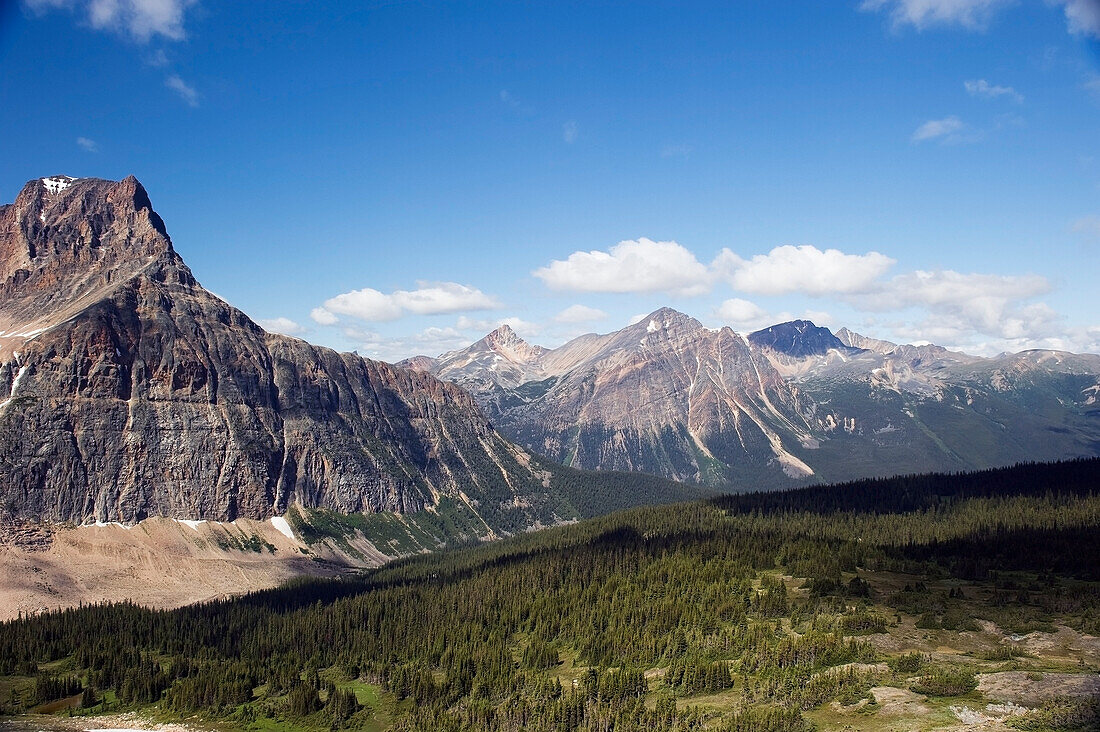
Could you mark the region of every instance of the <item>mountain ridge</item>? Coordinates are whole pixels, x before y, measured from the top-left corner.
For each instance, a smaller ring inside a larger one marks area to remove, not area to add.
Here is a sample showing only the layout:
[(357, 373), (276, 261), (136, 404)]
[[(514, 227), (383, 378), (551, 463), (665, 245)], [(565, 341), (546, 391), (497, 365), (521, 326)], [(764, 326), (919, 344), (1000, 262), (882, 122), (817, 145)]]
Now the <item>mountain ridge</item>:
[[(986, 358), (951, 351), (936, 345), (895, 344), (842, 329), (837, 334), (803, 319), (782, 323), (741, 336), (727, 327), (712, 330), (672, 308), (662, 308), (616, 332), (582, 335), (555, 349), (543, 349), (540, 358), (507, 382), (483, 368), (484, 339), (443, 359), (418, 358), (405, 362), (469, 389), (497, 427), (518, 443), (568, 465), (590, 469), (632, 469), (723, 488), (790, 487), (802, 481), (849, 480), (909, 471), (983, 469), (1034, 459), (1060, 459), (1100, 454), (1100, 411), (1095, 406), (1100, 386), (1100, 356), (1037, 350)], [(662, 382), (666, 388), (662, 399), (636, 400), (635, 391), (650, 394)], [(613, 397), (597, 386), (618, 383)], [(632, 381), (612, 377), (629, 371)]]

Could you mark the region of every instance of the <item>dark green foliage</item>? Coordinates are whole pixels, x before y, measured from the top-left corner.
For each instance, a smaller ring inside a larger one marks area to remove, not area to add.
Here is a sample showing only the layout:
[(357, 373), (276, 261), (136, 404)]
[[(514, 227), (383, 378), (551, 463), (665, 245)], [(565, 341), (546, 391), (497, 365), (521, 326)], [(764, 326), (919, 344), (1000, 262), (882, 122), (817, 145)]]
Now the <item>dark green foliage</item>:
[(797, 709), (768, 706), (762, 707), (748, 707), (734, 714), (731, 720), (721, 727), (722, 732), (812, 732), (814, 728), (812, 724), (804, 720)]
[(937, 669), (921, 676), (911, 687), (912, 691), (930, 696), (949, 697), (964, 695), (974, 690), (977, 686), (977, 681), (973, 673), (962, 669)]
[[(872, 609), (863, 577), (879, 571), (908, 572), (925, 578), (882, 600), (904, 613), (926, 616), (933, 627), (967, 628), (973, 621), (957, 575), (979, 574), (997, 583), (995, 601), (981, 611), (999, 616), (1026, 601), (1035, 612), (1072, 611), (1082, 618), (1100, 618), (1100, 594), (1092, 583), (1100, 538), (1100, 499), (1082, 485), (1100, 486), (1100, 460), (1053, 466), (1047, 481), (1038, 465), (965, 477), (958, 486), (946, 475), (871, 484), (897, 512), (875, 507), (820, 489), (636, 510), (456, 551), (411, 557), (350, 579), (300, 581), (278, 589), (169, 611), (151, 611), (129, 604), (90, 606), (0, 623), (0, 663), (10, 674), (62, 659), (98, 690), (114, 690), (122, 704), (160, 703), (165, 710), (247, 721), (249, 714), (284, 715), (300, 726), (356, 728), (368, 713), (330, 679), (364, 679), (384, 692), (398, 730), (588, 730), (807, 729), (800, 711), (834, 700), (852, 704), (875, 682), (872, 675), (837, 666), (881, 660), (861, 634), (881, 632), (895, 616)], [(973, 689), (973, 674), (932, 668), (920, 656), (893, 661), (897, 674), (924, 673), (914, 688), (930, 695), (960, 695)], [(736, 714), (722, 718), (677, 704), (674, 697), (726, 693)], [(1032, 568), (1046, 557), (1048, 544), (1061, 553), (1057, 573)], [(322, 534), (331, 537), (348, 526), (335, 516)], [(559, 680), (565, 658), (577, 678)], [(887, 497), (896, 489), (909, 497), (899, 502)], [(815, 592), (790, 591), (804, 581)]]
[(1043, 702), (1041, 706), (1009, 721), (1010, 726), (1023, 730), (1095, 730), (1100, 728), (1100, 698), (1055, 698)]
[(889, 661), (890, 668), (899, 673), (914, 673), (920, 670), (923, 665), (928, 662), (929, 658), (918, 652), (911, 652), (894, 658)]
[(76, 695), (82, 692), (82, 686), (80, 680), (75, 677), (58, 677), (41, 674), (36, 677), (34, 687), (34, 702), (39, 704)]

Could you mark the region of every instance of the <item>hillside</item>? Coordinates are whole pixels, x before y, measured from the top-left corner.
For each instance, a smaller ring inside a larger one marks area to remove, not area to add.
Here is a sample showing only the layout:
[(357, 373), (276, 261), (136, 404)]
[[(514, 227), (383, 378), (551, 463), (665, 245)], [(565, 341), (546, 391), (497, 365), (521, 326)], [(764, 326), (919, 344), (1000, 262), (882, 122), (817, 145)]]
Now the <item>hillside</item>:
[(132, 711), (226, 729), (396, 729), (841, 730), (1086, 729), (1100, 720), (1100, 574), (1100, 459), (957, 475), (918, 476), (635, 510), (456, 552), (405, 559), (357, 578), (302, 583), (237, 599), (159, 613), (125, 605), (53, 613), (0, 625), (0, 696), (10, 714), (70, 693), (75, 714)]

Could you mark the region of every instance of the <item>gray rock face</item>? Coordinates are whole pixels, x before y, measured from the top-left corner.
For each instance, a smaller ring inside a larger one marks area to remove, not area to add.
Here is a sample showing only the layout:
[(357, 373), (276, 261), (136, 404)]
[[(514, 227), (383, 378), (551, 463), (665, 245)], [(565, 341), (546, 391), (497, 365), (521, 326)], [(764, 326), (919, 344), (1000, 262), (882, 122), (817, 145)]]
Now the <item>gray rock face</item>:
[(545, 474), (528, 466), (528, 456), (496, 433), (468, 394), (431, 376), (315, 346), (290, 337), (266, 333), (247, 316), (201, 288), (175, 250), (143, 187), (133, 177), (120, 181), (49, 179), (29, 182), (12, 205), (0, 207), (0, 499), (10, 514), (54, 521), (136, 521), (154, 515), (192, 519), (268, 518), (292, 504), (351, 512), (410, 512), (436, 506), (443, 498), (467, 504), (486, 521), (487, 533), (513, 531), (570, 516), (550, 494)]

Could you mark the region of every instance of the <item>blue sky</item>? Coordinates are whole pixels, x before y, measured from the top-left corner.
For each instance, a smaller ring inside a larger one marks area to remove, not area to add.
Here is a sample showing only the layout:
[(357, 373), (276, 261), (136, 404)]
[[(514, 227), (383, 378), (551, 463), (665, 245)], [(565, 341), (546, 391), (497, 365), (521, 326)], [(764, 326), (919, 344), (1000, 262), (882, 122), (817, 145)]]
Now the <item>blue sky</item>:
[(713, 326), (747, 331), (796, 316), (898, 342), (930, 341), (980, 354), (1041, 346), (1100, 353), (1100, 3), (1095, 0), (881, 0), (838, 2), (343, 2), (212, 3), (207, 0), (26, 0), (0, 4), (0, 200), (11, 201), (26, 180), (58, 173), (118, 179), (132, 173), (144, 182), (178, 249), (202, 283), (270, 328), (386, 360), (459, 348), (506, 320), (532, 342), (553, 346), (582, 332), (615, 330), (662, 305), (676, 307)]

